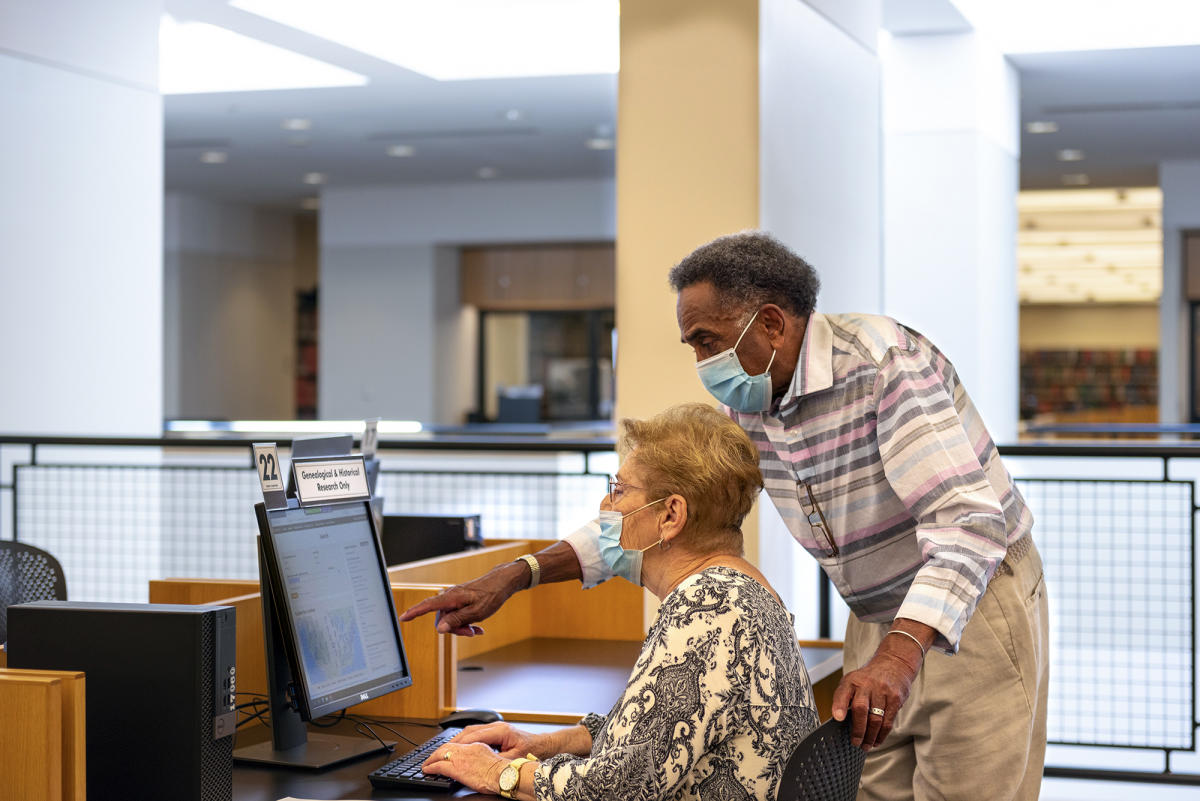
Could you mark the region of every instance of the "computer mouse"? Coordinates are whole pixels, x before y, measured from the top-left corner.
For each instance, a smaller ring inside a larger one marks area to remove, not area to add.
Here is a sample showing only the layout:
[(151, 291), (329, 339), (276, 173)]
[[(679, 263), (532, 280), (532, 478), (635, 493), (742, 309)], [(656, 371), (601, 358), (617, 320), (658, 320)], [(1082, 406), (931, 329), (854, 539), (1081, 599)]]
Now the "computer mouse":
[(460, 709), (447, 715), (438, 722), (442, 728), (453, 726), (460, 727), (477, 724), (484, 724), (503, 720), (502, 716), (493, 710), (483, 709)]

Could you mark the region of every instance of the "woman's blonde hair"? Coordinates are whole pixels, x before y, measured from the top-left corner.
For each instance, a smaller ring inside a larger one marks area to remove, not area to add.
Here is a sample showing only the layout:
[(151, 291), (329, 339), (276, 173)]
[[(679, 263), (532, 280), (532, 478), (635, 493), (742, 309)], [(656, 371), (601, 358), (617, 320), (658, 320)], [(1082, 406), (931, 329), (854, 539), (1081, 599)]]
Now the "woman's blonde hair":
[(646, 420), (621, 419), (618, 449), (623, 456), (634, 450), (644, 475), (640, 476), (642, 488), (651, 499), (677, 494), (686, 499), (688, 518), (685, 530), (687, 548), (701, 554), (730, 549), (741, 554), (742, 540), (740, 525), (763, 486), (757, 449), (747, 434), (732, 420), (710, 406), (700, 403), (686, 403), (673, 406)]

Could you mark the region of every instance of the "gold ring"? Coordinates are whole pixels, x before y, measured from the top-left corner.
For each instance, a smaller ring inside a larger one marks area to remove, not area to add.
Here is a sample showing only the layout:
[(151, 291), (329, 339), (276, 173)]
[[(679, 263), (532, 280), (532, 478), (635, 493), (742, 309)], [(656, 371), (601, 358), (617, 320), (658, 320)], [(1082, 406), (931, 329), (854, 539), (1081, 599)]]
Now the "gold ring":
[(881, 717), (885, 715), (885, 710), (881, 708), (877, 707), (873, 707), (869, 710), (871, 715), (875, 715)]
[(444, 755), (443, 758), (444, 761), (452, 761), (451, 758), (451, 751), (447, 750)]

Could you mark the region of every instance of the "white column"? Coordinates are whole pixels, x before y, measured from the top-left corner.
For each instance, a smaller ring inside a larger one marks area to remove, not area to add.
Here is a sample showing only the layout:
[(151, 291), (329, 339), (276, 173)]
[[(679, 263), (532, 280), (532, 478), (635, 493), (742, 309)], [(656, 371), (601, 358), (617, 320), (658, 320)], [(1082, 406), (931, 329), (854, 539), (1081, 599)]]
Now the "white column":
[(164, 415), (169, 418), (232, 419), (292, 419), (295, 415), (296, 313), (295, 216), (290, 212), (173, 193), (165, 197), (164, 254)]
[[(760, 0), (760, 226), (778, 237), (815, 267), (823, 282), (817, 305), (819, 311), (880, 313), (883, 308), (883, 276), (881, 263), (880, 78), (876, 45), (881, 15), (879, 0)], [(775, 588), (793, 605), (799, 637), (816, 637), (818, 566), (793, 540), (772, 504), (765, 500), (759, 503), (758, 565)], [(848, 610), (834, 592), (833, 636), (840, 636)]]
[(1159, 180), (1163, 198), (1162, 221), (1163, 247), (1163, 287), (1160, 305), (1159, 414), (1161, 423), (1179, 423), (1189, 421), (1188, 396), (1190, 383), (1188, 302), (1184, 294), (1185, 281), (1183, 243), (1183, 231), (1200, 229), (1200, 161), (1166, 161), (1159, 165)]
[(975, 32), (887, 37), (882, 48), (884, 129), (884, 312), (929, 337), (953, 362), (997, 443), (1016, 440), (1018, 413), (1018, 303), (1015, 261), (1019, 142), (1018, 76), (1013, 66)]
[(87, 0), (0, 0), (0, 93), (4, 106), (0, 137), (0, 323), (0, 369), (4, 389), (0, 394), (0, 430), (13, 433), (80, 434), (158, 434), (162, 424), (162, 102), (157, 90), (158, 29), (162, 0), (125, 0), (116, 4)]
[(823, 281), (816, 308), (828, 312), (882, 312), (882, 281), (880, 233), (880, 68), (875, 49), (880, 21), (880, 0), (825, 0), (806, 3), (793, 0), (760, 0), (760, 224), (813, 265)]

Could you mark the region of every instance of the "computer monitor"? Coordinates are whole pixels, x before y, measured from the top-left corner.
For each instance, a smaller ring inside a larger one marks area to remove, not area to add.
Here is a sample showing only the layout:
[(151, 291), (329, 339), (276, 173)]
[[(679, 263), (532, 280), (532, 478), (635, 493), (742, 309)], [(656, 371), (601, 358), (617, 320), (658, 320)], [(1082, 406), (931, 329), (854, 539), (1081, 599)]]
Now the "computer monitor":
[(272, 735), (272, 741), (236, 750), (234, 759), (317, 768), (382, 749), (379, 741), (307, 732), (303, 723), (409, 686), (412, 682), (384, 561), (367, 501), (301, 509), (293, 497), (285, 510), (267, 511), (261, 502), (255, 508), (259, 526), (259, 560)]

